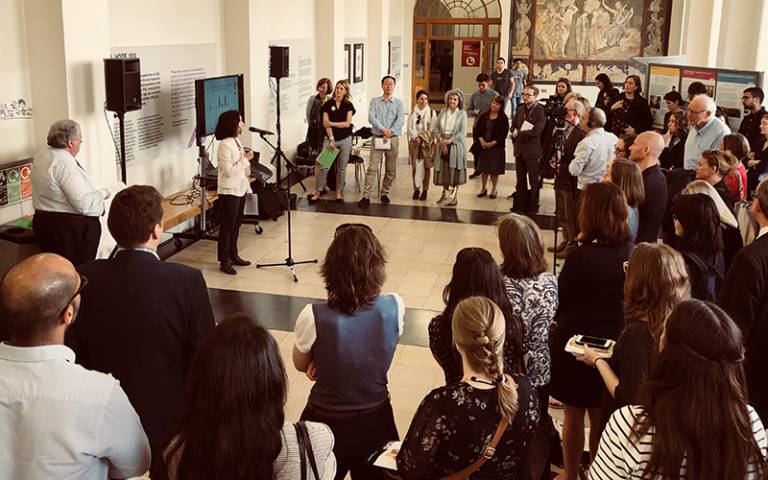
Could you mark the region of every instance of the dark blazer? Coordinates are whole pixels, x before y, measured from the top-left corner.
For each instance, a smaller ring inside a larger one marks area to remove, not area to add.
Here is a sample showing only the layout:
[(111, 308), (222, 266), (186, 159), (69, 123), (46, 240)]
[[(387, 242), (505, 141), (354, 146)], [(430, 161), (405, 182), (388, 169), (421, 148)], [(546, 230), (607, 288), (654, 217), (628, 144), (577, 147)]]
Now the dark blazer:
[(741, 328), (746, 348), (746, 364), (747, 382), (750, 393), (750, 402), (756, 409), (764, 421), (768, 421), (768, 384), (765, 380), (765, 366), (768, 362), (768, 235), (763, 235), (737, 253), (733, 259), (730, 269), (719, 291), (718, 304), (729, 313), (737, 325)]
[[(650, 109), (647, 99), (641, 95), (635, 95), (630, 102), (629, 109), (625, 112), (627, 124), (633, 128), (637, 134), (651, 129), (653, 124), (653, 115)], [(623, 92), (616, 101), (624, 101), (626, 98)], [(617, 136), (624, 135), (623, 131), (618, 133), (614, 131)], [(612, 111), (612, 115), (621, 114), (616, 111)]]
[(684, 160), (685, 142), (686, 144), (687, 135), (680, 138), (678, 142), (670, 147), (665, 147), (659, 157), (660, 163), (663, 168), (669, 170), (676, 168), (683, 168)]
[[(502, 112), (500, 112), (493, 126), (492, 133), (492, 139), (488, 141), (495, 141), (498, 143), (492, 149), (505, 149), (505, 144), (509, 129), (509, 118)], [(479, 152), (482, 148), (479, 143), (479, 139), (485, 136), (488, 118), (488, 113), (485, 112), (478, 116), (473, 127), (473, 144), (472, 148)]]
[(586, 134), (577, 124), (568, 135), (564, 143), (563, 154), (561, 158), (559, 170), (557, 174), (557, 179), (560, 183), (558, 188), (569, 188), (575, 192), (576, 190), (576, 178), (571, 175), (568, 169), (569, 165), (574, 158), (575, 154), (575, 150), (579, 142), (585, 138)]
[(642, 173), (645, 195), (645, 200), (639, 207), (639, 222), (636, 243), (644, 242), (655, 243), (658, 239), (668, 198), (667, 180), (662, 171), (660, 166), (656, 165), (645, 169)]
[[(518, 107), (514, 121), (511, 130), (518, 130), (518, 134), (514, 141), (514, 148), (515, 156), (530, 159), (537, 159), (541, 158), (543, 153), (541, 142), (541, 137), (546, 124), (546, 117), (544, 107), (537, 103), (530, 110), (524, 105)], [(533, 129), (526, 131), (520, 131), (523, 124), (526, 120), (533, 125)]]
[(180, 264), (162, 262), (150, 253), (136, 250), (119, 251), (114, 259), (93, 261), (78, 267), (79, 272), (87, 278), (89, 283), (82, 293), (79, 315), (67, 335), (67, 344), (75, 350), (78, 363), (86, 368), (111, 374), (118, 379), (139, 416), (145, 431), (154, 450), (175, 425), (184, 390), (186, 377), (195, 351), (215, 324), (205, 281), (200, 271)]

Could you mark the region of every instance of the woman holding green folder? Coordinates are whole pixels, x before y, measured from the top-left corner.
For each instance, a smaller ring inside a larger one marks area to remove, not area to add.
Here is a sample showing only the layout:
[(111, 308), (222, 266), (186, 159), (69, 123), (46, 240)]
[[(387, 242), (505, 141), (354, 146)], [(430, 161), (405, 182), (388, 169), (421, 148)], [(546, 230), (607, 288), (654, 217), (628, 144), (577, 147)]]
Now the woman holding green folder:
[[(309, 198), (310, 202), (318, 200), (325, 186), (329, 169), (333, 162), (337, 163), (336, 178), (336, 202), (343, 202), (343, 193), (346, 174), (346, 167), (351, 153), (352, 119), (355, 109), (350, 99), (351, 97), (347, 80), (341, 80), (336, 83), (333, 99), (324, 103), (321, 109), (326, 136), (321, 153), (318, 157), (319, 170), (316, 179), (316, 191)], [(320, 162), (330, 154), (325, 151), (338, 150), (336, 157), (331, 163)]]

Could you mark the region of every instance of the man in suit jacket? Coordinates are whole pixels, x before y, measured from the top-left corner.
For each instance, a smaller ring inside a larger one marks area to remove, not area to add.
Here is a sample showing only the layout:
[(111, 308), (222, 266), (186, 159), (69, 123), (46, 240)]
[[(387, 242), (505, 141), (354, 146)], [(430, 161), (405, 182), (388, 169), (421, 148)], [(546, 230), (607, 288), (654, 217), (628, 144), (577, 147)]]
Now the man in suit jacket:
[(161, 262), (156, 252), (162, 232), (161, 195), (152, 186), (132, 186), (118, 193), (113, 200), (108, 217), (109, 230), (120, 248), (113, 259), (92, 261), (79, 267), (79, 272), (89, 280), (90, 286), (82, 295), (82, 303), (78, 320), (69, 332), (67, 342), (75, 351), (79, 363), (86, 368), (112, 374), (121, 384), (138, 413), (152, 447), (152, 471), (162, 468), (160, 444), (175, 425), (185, 386), (185, 380), (195, 351), (215, 324), (205, 282), (200, 271), (180, 264)]
[(750, 398), (750, 403), (757, 411), (764, 423), (768, 421), (768, 384), (765, 380), (765, 367), (768, 362), (768, 180), (764, 180), (759, 185), (750, 210), (761, 228), (755, 241), (741, 249), (734, 257), (728, 273), (720, 289), (718, 302), (732, 317), (741, 329), (746, 348), (746, 358), (745, 367)]
[(515, 195), (522, 200), (524, 213), (537, 213), (539, 206), (539, 195), (540, 183), (539, 166), (542, 156), (541, 136), (546, 124), (546, 116), (544, 107), (537, 103), (537, 97), (540, 91), (534, 84), (528, 84), (523, 91), (523, 108), (518, 109), (511, 127), (511, 132), (514, 139), (514, 149), (517, 181), (515, 189)]
[(555, 247), (547, 247), (550, 252), (556, 251), (558, 258), (565, 258), (576, 246), (576, 238), (578, 234), (577, 211), (575, 198), (576, 180), (569, 172), (568, 168), (575, 155), (575, 151), (580, 141), (584, 139), (586, 133), (578, 126), (587, 106), (580, 97), (569, 100), (565, 106), (566, 110), (565, 121), (566, 129), (564, 146), (559, 166), (552, 165), (557, 168), (556, 177), (557, 211), (564, 238), (562, 242)]

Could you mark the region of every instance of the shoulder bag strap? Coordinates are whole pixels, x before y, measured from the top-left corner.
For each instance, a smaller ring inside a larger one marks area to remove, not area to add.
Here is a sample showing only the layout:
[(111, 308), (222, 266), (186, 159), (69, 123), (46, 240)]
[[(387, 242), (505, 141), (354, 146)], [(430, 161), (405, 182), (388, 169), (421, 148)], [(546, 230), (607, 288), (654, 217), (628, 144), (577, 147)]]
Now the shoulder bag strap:
[(316, 462), (315, 456), (313, 450), (311, 441), (307, 427), (305, 422), (302, 421), (297, 424), (303, 438), (303, 444), (306, 450), (307, 455), (315, 480), (320, 480), (320, 477)]
[(473, 463), (464, 469), (449, 476), (443, 478), (443, 480), (464, 480), (483, 466), (487, 461), (493, 457), (496, 451), (496, 448), (508, 425), (508, 422), (503, 416), (498, 425), (490, 444), (486, 448), (482, 455)]
[(304, 440), (301, 427), (300, 422), (294, 424), (296, 434), (300, 460), (300, 464), (301, 480), (307, 480), (306, 461), (306, 454)]

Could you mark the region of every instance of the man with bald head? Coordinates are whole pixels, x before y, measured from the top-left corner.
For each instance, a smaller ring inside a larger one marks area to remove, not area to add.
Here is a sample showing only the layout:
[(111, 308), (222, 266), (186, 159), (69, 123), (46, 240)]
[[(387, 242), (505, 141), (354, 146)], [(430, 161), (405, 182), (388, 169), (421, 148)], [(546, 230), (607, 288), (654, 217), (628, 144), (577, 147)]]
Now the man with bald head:
[(658, 238), (667, 202), (668, 193), (666, 179), (659, 164), (659, 157), (664, 148), (664, 139), (658, 132), (647, 131), (638, 135), (630, 148), (629, 159), (637, 163), (642, 173), (645, 195), (645, 199), (639, 207), (639, 222), (636, 242), (656, 243)]
[(690, 102), (687, 112), (687, 119), (691, 128), (685, 143), (684, 158), (684, 169), (689, 170), (695, 170), (701, 153), (708, 150), (717, 150), (722, 140), (731, 131), (724, 123), (716, 118), (715, 113), (717, 107), (714, 100), (706, 95), (698, 95)]
[(0, 305), (10, 336), (10, 342), (0, 344), (0, 479), (90, 479), (127, 478), (141, 475), (148, 470), (150, 463), (149, 444), (138, 417), (117, 380), (108, 375), (87, 370), (75, 363), (75, 354), (63, 344), (66, 329), (75, 321), (80, 305), (80, 294), (87, 284), (87, 280), (79, 275), (69, 261), (55, 254), (39, 254), (23, 261), (9, 270), (0, 285)]

